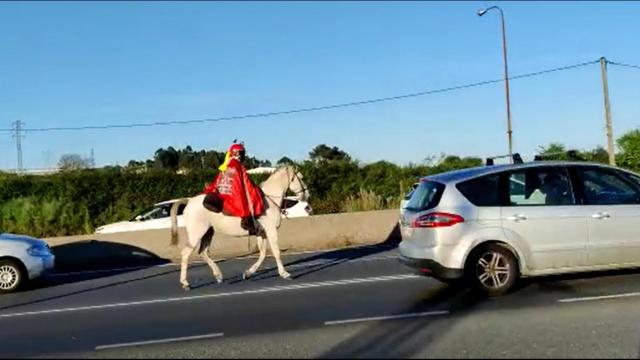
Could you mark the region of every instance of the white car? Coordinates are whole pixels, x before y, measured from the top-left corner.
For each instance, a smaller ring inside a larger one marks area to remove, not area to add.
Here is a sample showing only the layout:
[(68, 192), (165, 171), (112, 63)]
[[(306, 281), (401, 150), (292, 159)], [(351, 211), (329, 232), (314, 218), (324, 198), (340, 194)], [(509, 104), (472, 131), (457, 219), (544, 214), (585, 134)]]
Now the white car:
[(23, 284), (40, 276), (47, 271), (54, 267), (55, 258), (46, 242), (29, 236), (6, 233), (0, 234), (0, 293), (5, 293), (12, 292), (20, 288)]
[[(167, 229), (171, 228), (170, 213), (171, 206), (179, 199), (174, 199), (157, 203), (150, 207), (143, 210), (128, 221), (122, 221), (98, 227), (95, 232), (99, 234), (147, 230), (162, 229)], [(186, 205), (179, 205), (177, 215), (178, 227), (184, 226), (182, 213)]]
[[(96, 229), (96, 234), (102, 234), (122, 232), (161, 229), (167, 229), (171, 228), (170, 215), (170, 208), (177, 199), (172, 200), (164, 201), (156, 204), (151, 207), (144, 210), (128, 221), (123, 221), (101, 226)], [(286, 197), (283, 206), (283, 213), (286, 218), (308, 216), (313, 212), (310, 206), (307, 202), (301, 201), (295, 197)], [(177, 216), (178, 227), (184, 227), (183, 211), (186, 205), (183, 204), (178, 207)]]
[(298, 198), (294, 196), (285, 197), (282, 208), (283, 208), (282, 212), (285, 218), (289, 218), (304, 217), (312, 215), (313, 211), (309, 203)]

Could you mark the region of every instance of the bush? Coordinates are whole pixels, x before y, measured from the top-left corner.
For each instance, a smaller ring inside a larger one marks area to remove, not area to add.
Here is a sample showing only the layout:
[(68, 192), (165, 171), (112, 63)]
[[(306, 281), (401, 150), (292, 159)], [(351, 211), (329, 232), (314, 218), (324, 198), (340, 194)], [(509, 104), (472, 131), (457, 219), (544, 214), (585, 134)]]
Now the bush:
[(381, 210), (385, 208), (385, 201), (383, 197), (370, 190), (365, 190), (361, 188), (357, 194), (348, 196), (344, 204), (343, 209), (344, 212), (364, 211)]
[[(155, 203), (174, 198), (191, 197), (201, 192), (206, 184), (214, 179), (217, 171), (203, 170), (194, 170), (182, 175), (173, 172), (159, 170), (139, 173), (130, 169), (106, 168), (72, 171), (44, 176), (0, 174), (0, 230), (44, 237), (91, 233), (97, 227), (108, 223), (130, 219), (134, 214)], [(408, 187), (420, 177), (457, 166), (467, 166), (474, 162), (457, 158), (439, 167), (417, 166), (402, 167), (383, 161), (362, 166), (352, 160), (318, 161), (306, 161), (298, 165), (311, 194), (310, 203), (316, 214), (397, 208)], [(266, 179), (268, 175), (251, 175), (252, 180), (258, 184)]]

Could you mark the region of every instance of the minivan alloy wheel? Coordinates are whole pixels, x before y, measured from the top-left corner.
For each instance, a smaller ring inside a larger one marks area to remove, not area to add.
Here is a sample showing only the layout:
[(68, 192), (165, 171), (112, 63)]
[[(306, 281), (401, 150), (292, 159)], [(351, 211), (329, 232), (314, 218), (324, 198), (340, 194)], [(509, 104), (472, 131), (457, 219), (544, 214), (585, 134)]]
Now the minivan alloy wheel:
[(476, 274), (480, 282), (486, 287), (496, 289), (504, 286), (510, 281), (511, 271), (510, 264), (506, 257), (497, 252), (491, 251), (487, 251), (478, 259), (476, 267)]

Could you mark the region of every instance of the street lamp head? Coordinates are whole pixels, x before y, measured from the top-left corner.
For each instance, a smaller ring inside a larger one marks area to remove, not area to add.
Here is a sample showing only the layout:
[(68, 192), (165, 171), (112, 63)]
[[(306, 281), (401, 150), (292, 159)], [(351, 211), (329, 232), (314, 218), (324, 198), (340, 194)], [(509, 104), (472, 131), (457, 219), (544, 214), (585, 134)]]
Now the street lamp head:
[(487, 9), (480, 9), (482, 10), (478, 10), (477, 14), (478, 16), (482, 16), (487, 13)]

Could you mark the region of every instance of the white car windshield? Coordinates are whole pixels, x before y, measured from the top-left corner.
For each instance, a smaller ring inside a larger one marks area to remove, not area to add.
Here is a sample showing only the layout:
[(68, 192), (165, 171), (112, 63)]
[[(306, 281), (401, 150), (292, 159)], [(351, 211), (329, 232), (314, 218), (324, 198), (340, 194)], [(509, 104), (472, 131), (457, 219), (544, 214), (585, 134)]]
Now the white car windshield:
[(170, 208), (166, 206), (156, 206), (154, 207), (148, 208), (144, 210), (134, 217), (131, 221), (145, 221), (154, 219), (158, 219), (170, 216)]

